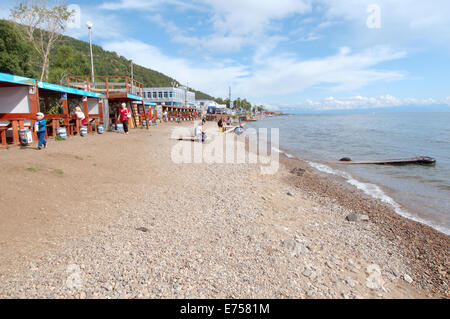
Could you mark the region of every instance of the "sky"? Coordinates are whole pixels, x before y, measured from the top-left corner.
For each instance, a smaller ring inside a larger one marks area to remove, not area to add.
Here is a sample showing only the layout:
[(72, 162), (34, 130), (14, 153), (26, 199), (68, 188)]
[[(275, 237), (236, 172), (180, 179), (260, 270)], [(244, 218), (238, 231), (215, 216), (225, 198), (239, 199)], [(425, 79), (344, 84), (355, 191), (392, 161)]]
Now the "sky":
[[(71, 1), (66, 2), (79, 12), (68, 26), (66, 34), (81, 40), (88, 40), (87, 20), (93, 22), (93, 42), (110, 51), (115, 51), (138, 64), (161, 72), (206, 93), (223, 98), (228, 97), (228, 86), (232, 88), (232, 98), (244, 97), (254, 104), (264, 104), (272, 110), (338, 110), (395, 108), (450, 111), (450, 1), (446, 0), (173, 0), (127, 0)], [(6, 18), (17, 0), (7, 0), (0, 3), (1, 17)]]

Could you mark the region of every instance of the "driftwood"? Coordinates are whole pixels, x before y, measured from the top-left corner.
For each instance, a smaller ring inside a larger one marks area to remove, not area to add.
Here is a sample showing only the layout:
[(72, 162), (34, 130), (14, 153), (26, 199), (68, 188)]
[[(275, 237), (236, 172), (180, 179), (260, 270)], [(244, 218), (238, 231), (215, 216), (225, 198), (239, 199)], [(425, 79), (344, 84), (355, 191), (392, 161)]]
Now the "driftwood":
[(339, 161), (331, 161), (328, 163), (339, 164), (345, 164), (349, 165), (364, 164), (387, 165), (402, 165), (411, 164), (428, 165), (432, 165), (436, 163), (436, 160), (433, 158), (425, 156), (421, 156), (413, 158), (395, 159), (375, 161), (353, 161), (347, 157), (343, 158)]

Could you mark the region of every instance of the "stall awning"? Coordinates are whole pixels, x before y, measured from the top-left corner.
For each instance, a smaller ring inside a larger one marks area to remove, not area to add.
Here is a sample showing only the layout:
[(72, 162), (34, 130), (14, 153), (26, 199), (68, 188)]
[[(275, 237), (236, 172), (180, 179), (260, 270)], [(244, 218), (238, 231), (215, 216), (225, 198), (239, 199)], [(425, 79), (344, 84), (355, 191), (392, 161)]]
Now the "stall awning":
[(67, 87), (49, 83), (38, 81), (37, 84), (38, 88), (43, 89), (54, 91), (71, 94), (82, 96), (85, 96), (95, 98), (104, 98), (104, 95), (97, 93), (83, 90)]
[(4, 73), (0, 73), (0, 82), (4, 82), (22, 85), (26, 85), (33, 86), (36, 84), (36, 80), (29, 78), (13, 75)]
[(132, 101), (132, 103), (138, 104), (142, 104), (150, 106), (156, 106), (157, 104), (152, 102), (138, 101)]

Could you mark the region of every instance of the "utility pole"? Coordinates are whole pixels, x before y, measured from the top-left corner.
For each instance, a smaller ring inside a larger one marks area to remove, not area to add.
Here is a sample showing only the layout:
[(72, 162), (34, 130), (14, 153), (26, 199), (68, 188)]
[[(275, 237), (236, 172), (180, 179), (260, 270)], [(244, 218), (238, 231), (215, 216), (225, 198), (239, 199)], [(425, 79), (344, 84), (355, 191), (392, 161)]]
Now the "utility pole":
[(133, 64), (133, 60), (131, 60), (131, 77), (133, 81), (134, 79)]
[(187, 94), (189, 82), (187, 80), (187, 83), (185, 91), (185, 108), (187, 105)]
[(231, 86), (229, 86), (229, 106), (231, 110), (232, 108), (231, 93)]
[(86, 25), (89, 30), (89, 36), (90, 50), (91, 64), (91, 68), (92, 86), (95, 90), (95, 83), (94, 66), (93, 62), (92, 43), (92, 31), (93, 23), (88, 21), (86, 24)]
[(174, 81), (171, 82), (172, 88), (172, 92), (171, 105), (174, 106), (174, 102), (175, 90), (176, 82)]

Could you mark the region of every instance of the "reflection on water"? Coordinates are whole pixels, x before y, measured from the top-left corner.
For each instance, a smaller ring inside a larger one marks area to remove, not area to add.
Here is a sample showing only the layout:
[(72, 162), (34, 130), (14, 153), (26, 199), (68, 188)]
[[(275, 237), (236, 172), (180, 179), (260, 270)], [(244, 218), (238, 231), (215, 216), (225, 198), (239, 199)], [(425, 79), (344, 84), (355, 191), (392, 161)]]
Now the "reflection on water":
[(315, 162), (340, 159), (347, 156), (355, 160), (378, 160), (413, 157), (425, 155), (436, 158), (438, 163), (434, 166), (406, 165), (401, 166), (377, 165), (348, 166), (326, 164), (332, 169), (348, 173), (359, 181), (378, 185), (405, 210), (419, 219), (425, 221), (448, 234), (450, 227), (450, 129), (450, 113), (387, 113), (383, 114), (348, 114), (318, 115), (299, 115), (288, 117), (278, 117), (266, 118), (250, 124), (251, 127), (280, 127), (280, 146), (293, 155)]

